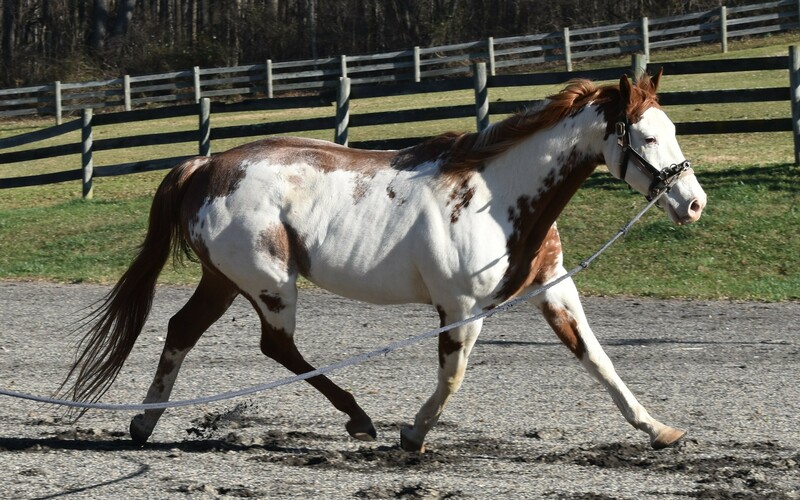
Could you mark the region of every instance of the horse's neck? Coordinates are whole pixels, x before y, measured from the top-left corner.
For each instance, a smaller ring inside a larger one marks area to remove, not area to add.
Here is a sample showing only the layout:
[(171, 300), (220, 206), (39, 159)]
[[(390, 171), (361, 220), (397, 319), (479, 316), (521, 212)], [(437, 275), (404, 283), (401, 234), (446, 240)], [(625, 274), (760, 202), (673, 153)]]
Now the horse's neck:
[(561, 209), (603, 158), (602, 150), (606, 125), (593, 106), (588, 107), (548, 129), (539, 132), (522, 141), (491, 162), (483, 172), (488, 184), (497, 186), (494, 195), (503, 194), (513, 206), (521, 196), (533, 201), (537, 199), (562, 202)]
[(602, 156), (602, 146), (605, 128), (594, 111), (588, 113), (584, 111), (549, 129), (534, 135), (511, 149), (485, 168), (485, 173), (492, 197), (491, 205), (498, 222), (508, 223), (507, 247), (509, 254), (509, 265), (503, 285), (496, 296), (503, 301), (511, 297), (532, 283), (531, 267), (553, 224), (579, 187), (595, 168)]

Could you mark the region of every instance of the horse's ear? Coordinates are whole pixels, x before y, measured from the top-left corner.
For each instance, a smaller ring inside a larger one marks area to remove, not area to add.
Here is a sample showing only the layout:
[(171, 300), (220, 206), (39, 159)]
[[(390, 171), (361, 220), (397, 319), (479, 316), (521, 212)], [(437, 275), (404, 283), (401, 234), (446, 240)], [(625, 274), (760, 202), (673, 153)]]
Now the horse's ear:
[(655, 76), (651, 78), (651, 85), (653, 93), (657, 93), (658, 88), (660, 81), (661, 78), (663, 74), (663, 67), (660, 67), (658, 72)]
[(621, 110), (625, 110), (631, 101), (632, 89), (632, 85), (630, 80), (627, 75), (622, 75), (619, 86), (620, 90), (620, 104)]

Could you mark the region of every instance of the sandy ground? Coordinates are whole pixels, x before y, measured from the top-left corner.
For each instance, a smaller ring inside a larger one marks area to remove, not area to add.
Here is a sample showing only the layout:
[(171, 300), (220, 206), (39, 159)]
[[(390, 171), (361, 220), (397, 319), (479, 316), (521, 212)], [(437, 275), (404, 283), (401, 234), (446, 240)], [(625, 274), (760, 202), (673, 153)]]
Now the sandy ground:
[[(345, 418), (306, 384), (296, 384), (220, 403), (168, 410), (145, 448), (132, 446), (126, 431), (133, 412), (91, 411), (77, 422), (69, 422), (58, 407), (3, 397), (0, 412), (0, 488), (3, 498), (493, 498), (800, 498), (800, 341), (800, 303), (778, 304), (591, 298), (584, 303), (590, 322), (623, 379), (655, 417), (690, 431), (681, 445), (659, 452), (649, 450), (646, 436), (626, 424), (604, 391), (562, 347), (532, 306), (522, 305), (486, 321), (463, 386), (428, 439), (428, 452), (422, 455), (399, 451), (399, 427), (410, 420), (434, 387), (437, 360), (435, 339), (333, 374), (332, 379), (354, 393), (379, 430), (376, 443), (355, 442), (344, 431)], [(69, 366), (76, 337), (66, 334), (83, 309), (108, 291), (98, 286), (0, 282), (0, 387), (47, 396), (57, 387)], [(298, 322), (298, 344), (308, 359), (319, 367), (438, 326), (436, 312), (424, 306), (381, 307), (359, 304), (316, 291), (303, 291)], [(184, 399), (252, 386), (284, 377), (289, 373), (259, 353), (257, 317), (243, 300), (239, 302), (204, 336), (185, 364), (172, 399)], [(189, 288), (159, 288), (153, 313), (133, 353), (105, 402), (133, 403), (141, 401), (155, 369), (168, 319), (192, 293)]]

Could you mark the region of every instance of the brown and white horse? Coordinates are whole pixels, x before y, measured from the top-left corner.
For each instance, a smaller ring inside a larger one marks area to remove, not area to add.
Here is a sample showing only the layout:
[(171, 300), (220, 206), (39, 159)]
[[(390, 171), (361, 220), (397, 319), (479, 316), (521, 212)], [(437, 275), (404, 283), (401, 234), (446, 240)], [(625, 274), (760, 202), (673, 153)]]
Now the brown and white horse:
[[(323, 141), (282, 137), (264, 139), (209, 157), (195, 157), (174, 168), (163, 180), (153, 200), (147, 234), (139, 253), (98, 311), (65, 384), (75, 378), (69, 394), (78, 401), (96, 401), (112, 384), (140, 333), (151, 306), (157, 276), (170, 255), (193, 251), (202, 265), (202, 277), (193, 296), (169, 321), (166, 343), (144, 403), (167, 402), (184, 358), (207, 328), (217, 321), (239, 294), (247, 298), (261, 318), (261, 351), (297, 374), (314, 370), (298, 351), (294, 341), (298, 275), (338, 295), (380, 304), (425, 303), (437, 308), (443, 326), (472, 316), (564, 275), (561, 244), (555, 222), (567, 202), (600, 162), (643, 195), (672, 184), (658, 203), (676, 225), (698, 220), (707, 199), (677, 144), (674, 126), (656, 102), (658, 76), (633, 84), (624, 76), (619, 85), (597, 86), (586, 80), (574, 81), (537, 108), (520, 112), (478, 133), (445, 134), (401, 151), (371, 151), (351, 149)], [(685, 434), (652, 418), (620, 379), (589, 326), (571, 278), (532, 299), (560, 339), (607, 390), (629, 424), (647, 433), (654, 448), (670, 446)], [(483, 323), (476, 321), (439, 335), (439, 385), (400, 436), (403, 449), (423, 451), (426, 436), (462, 382), (468, 358)], [(322, 374), (307, 380), (349, 418), (345, 429), (355, 438), (371, 441), (376, 435), (371, 419), (348, 393)], [(133, 418), (129, 429), (134, 442), (147, 441), (164, 409), (147, 411)]]

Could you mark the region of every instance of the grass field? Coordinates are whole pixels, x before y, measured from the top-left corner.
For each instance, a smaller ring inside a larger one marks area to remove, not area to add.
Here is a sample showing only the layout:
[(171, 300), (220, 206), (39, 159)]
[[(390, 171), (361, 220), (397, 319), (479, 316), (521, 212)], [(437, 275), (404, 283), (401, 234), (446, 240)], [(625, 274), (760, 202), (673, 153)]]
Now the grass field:
[[(657, 209), (652, 211), (620, 242), (575, 279), (580, 289), (587, 294), (768, 300), (800, 300), (800, 192), (797, 181), (800, 169), (794, 165), (791, 133), (770, 133), (721, 136), (684, 136), (679, 139), (710, 199), (702, 220), (693, 226), (675, 227)], [(164, 171), (95, 180), (95, 201), (81, 201), (79, 182), (0, 191), (0, 279), (40, 279), (74, 282), (114, 282), (129, 264), (132, 253), (143, 237), (151, 198)], [(600, 169), (589, 179), (559, 220), (568, 266), (578, 263), (618, 230), (643, 204), (642, 198)], [(663, 77), (662, 91), (788, 86), (788, 71), (737, 73), (735, 77), (708, 75)], [(666, 111), (676, 121), (771, 117), (786, 117), (790, 112), (787, 102), (669, 107)], [(447, 130), (473, 130), (475, 121), (471, 119), (351, 129), (350, 141), (435, 134)], [(351, 103), (351, 113), (471, 103), (472, 91), (442, 94), (362, 100)], [(185, 154), (196, 154), (196, 143), (94, 153), (95, 166)], [(196, 117), (96, 128), (94, 139), (196, 128)], [(332, 108), (212, 116), (212, 127), (331, 115)], [(728, 57), (786, 55), (788, 44), (796, 42), (796, 33), (791, 35), (732, 43)], [(0, 165), (0, 177), (64, 170), (81, 165), (78, 157), (65, 157), (22, 164)], [(490, 89), (490, 100), (538, 99), (557, 90), (558, 86), (532, 89)], [(655, 62), (722, 57), (710, 47), (652, 55)], [(27, 120), (0, 123), (0, 138), (50, 126), (51, 121)], [(166, 268), (160, 280), (166, 283), (194, 283), (199, 269), (190, 265), (178, 269)], [(252, 139), (214, 141), (213, 151), (220, 151)], [(79, 132), (42, 143), (48, 145), (79, 141)], [(331, 140), (333, 130), (302, 135)], [(625, 66), (628, 59), (602, 62), (607, 66)]]

